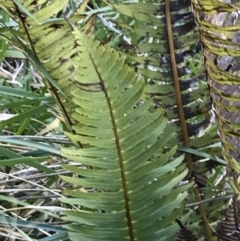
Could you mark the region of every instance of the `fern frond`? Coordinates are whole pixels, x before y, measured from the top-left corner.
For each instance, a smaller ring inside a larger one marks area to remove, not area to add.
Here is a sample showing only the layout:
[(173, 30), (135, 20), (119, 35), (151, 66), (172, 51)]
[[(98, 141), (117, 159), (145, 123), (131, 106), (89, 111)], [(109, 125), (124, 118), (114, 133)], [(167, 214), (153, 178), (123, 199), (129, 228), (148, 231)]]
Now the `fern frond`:
[(227, 211), (224, 220), (218, 223), (218, 225), (216, 231), (218, 237), (218, 241), (236, 241), (240, 239), (240, 204), (239, 195), (235, 194), (232, 200), (232, 202)]
[[(127, 50), (129, 61), (134, 63), (138, 68), (138, 74), (144, 77), (147, 84), (145, 91), (147, 98), (151, 97), (154, 101), (156, 107), (164, 106), (169, 120), (168, 129), (174, 130), (177, 134), (175, 138), (175, 143), (196, 149), (201, 149), (201, 151), (221, 155), (221, 148), (217, 147), (214, 148), (210, 145), (220, 141), (216, 129), (210, 122), (210, 116), (212, 103), (209, 94), (208, 86), (205, 78), (201, 47), (200, 44), (200, 36), (197, 30), (191, 7), (191, 2), (187, 1), (160, 1), (146, 1), (139, 3), (113, 4), (106, 2), (120, 13), (133, 19), (130, 26), (123, 22), (116, 22), (118, 26), (128, 31), (138, 40), (134, 43), (136, 47), (134, 51)], [(186, 161), (193, 177), (197, 185), (193, 189), (195, 201), (200, 203), (199, 207), (206, 236), (206, 240), (211, 240), (211, 231), (210, 223), (214, 220), (208, 220), (207, 206), (201, 204), (201, 199), (204, 199), (204, 189), (199, 189), (207, 184), (207, 173), (215, 169), (213, 161), (203, 162), (201, 158), (187, 153)], [(188, 200), (193, 202), (190, 196)], [(197, 223), (201, 223), (200, 219)]]
[[(129, 58), (134, 62), (138, 64), (138, 73), (149, 83), (145, 90), (147, 94), (152, 97), (156, 105), (165, 107), (168, 118), (171, 124), (168, 126), (178, 133), (175, 141), (194, 148), (204, 148), (218, 141), (218, 137), (216, 131), (212, 132), (210, 121), (211, 100), (209, 97), (208, 87), (205, 78), (201, 47), (200, 44), (200, 37), (195, 24), (194, 16), (191, 10), (191, 2), (179, 2), (174, 0), (172, 1), (155, 1), (154, 5), (150, 0), (143, 3), (111, 4), (107, 1), (109, 5), (113, 6), (119, 13), (131, 17), (136, 23), (129, 26), (122, 22), (117, 22), (119, 27), (129, 30), (134, 37), (139, 39), (139, 43), (135, 43), (137, 48), (133, 51), (128, 50)], [(202, 133), (206, 133), (204, 136), (211, 135), (211, 138), (204, 138)]]
[(136, 73), (125, 64), (126, 60), (125, 56), (108, 47), (104, 47), (90, 37), (75, 29), (74, 31), (77, 47), (80, 53), (75, 64), (76, 71), (75, 80), (76, 90), (72, 91), (73, 101), (76, 105), (75, 111), (72, 115), (76, 122), (74, 126), (75, 134), (67, 133), (68, 137), (74, 142), (80, 141), (86, 147), (82, 149), (62, 149), (62, 153), (66, 158), (84, 165), (91, 165), (92, 169), (85, 169), (66, 165), (62, 167), (75, 173), (77, 177), (61, 177), (66, 181), (83, 188), (65, 192), (74, 198), (61, 199), (61, 201), (81, 206), (80, 210), (65, 212), (64, 219), (73, 222), (68, 227), (71, 240), (139, 240), (150, 241), (168, 240), (176, 234), (177, 226), (171, 222), (182, 212), (183, 201), (186, 196), (185, 192), (192, 184), (176, 186), (186, 175), (187, 171), (182, 163), (183, 157), (174, 159), (170, 158), (176, 153), (176, 147), (166, 151), (164, 146), (173, 136), (165, 133), (167, 122), (162, 109), (151, 113), (151, 102), (147, 101), (139, 105), (144, 89), (143, 83), (137, 80)]
[(180, 227), (180, 231), (179, 229), (177, 236), (176, 241), (197, 241), (197, 239), (193, 233), (192, 231), (185, 227), (179, 219), (176, 219), (176, 220)]
[[(19, 30), (11, 30), (12, 33), (24, 42), (25, 48), (17, 41), (15, 41), (13, 37), (10, 41), (14, 46), (20, 48), (28, 57), (29, 55), (26, 51), (26, 47), (33, 53), (34, 57), (38, 59), (43, 65), (54, 80), (59, 89), (64, 90), (65, 97), (48, 81), (44, 80), (47, 86), (49, 91), (55, 99), (63, 116), (68, 129), (71, 130), (71, 126), (74, 121), (71, 116), (71, 113), (74, 108), (74, 105), (71, 101), (71, 91), (75, 89), (72, 83), (73, 77), (75, 73), (74, 65), (75, 57), (77, 52), (75, 46), (74, 40), (71, 35), (71, 28), (65, 20), (57, 19), (55, 18), (56, 14), (62, 11), (69, 1), (67, 0), (57, 0), (53, 1), (45, 0), (36, 2), (27, 0), (22, 3), (23, 7), (29, 11), (32, 15), (28, 16), (14, 1), (4, 1), (0, 0), (0, 6), (4, 8), (19, 25)], [(34, 62), (34, 59), (29, 58)]]

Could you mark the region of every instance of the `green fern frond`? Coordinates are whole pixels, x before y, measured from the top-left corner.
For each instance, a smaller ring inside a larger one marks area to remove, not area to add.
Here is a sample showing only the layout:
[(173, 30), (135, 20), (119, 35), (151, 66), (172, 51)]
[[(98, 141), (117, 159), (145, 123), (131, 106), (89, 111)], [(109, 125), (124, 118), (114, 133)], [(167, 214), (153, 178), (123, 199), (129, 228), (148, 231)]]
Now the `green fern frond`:
[(162, 109), (150, 113), (151, 102), (145, 102), (139, 105), (144, 90), (142, 82), (136, 80), (136, 73), (125, 64), (126, 58), (112, 49), (102, 46), (96, 41), (74, 28), (74, 33), (80, 54), (75, 64), (76, 71), (75, 80), (76, 90), (72, 91), (73, 101), (76, 105), (75, 111), (72, 115), (76, 122), (74, 126), (75, 134), (67, 133), (68, 137), (74, 142), (81, 142), (85, 148), (81, 149), (62, 149), (62, 155), (75, 162), (80, 163), (84, 166), (91, 166), (91, 170), (64, 164), (64, 168), (75, 173), (76, 177), (61, 177), (66, 181), (79, 186), (74, 190), (66, 190), (66, 194), (74, 197), (61, 199), (63, 202), (80, 206), (80, 210), (66, 211), (63, 219), (73, 223), (67, 226), (72, 240), (150, 240), (170, 240), (176, 234), (177, 226), (173, 222), (176, 217), (182, 213), (183, 201), (186, 196), (185, 192), (192, 184), (176, 186), (186, 175), (187, 171), (182, 163), (183, 157), (174, 159), (170, 158), (176, 153), (176, 147), (166, 151), (164, 146), (173, 136), (165, 133), (167, 122)]
[[(8, 39), (14, 46), (20, 48), (28, 57), (30, 52), (26, 52), (27, 47), (32, 53), (34, 58), (40, 61), (54, 80), (59, 89), (64, 90), (65, 97), (48, 81), (44, 80), (47, 86), (52, 95), (55, 99), (63, 116), (68, 129), (71, 130), (71, 126), (74, 120), (71, 117), (71, 113), (74, 108), (74, 106), (71, 100), (71, 91), (75, 89), (72, 83), (73, 77), (75, 73), (74, 65), (75, 57), (77, 52), (75, 46), (74, 40), (71, 35), (71, 29), (69, 25), (65, 20), (57, 19), (55, 18), (56, 14), (62, 11), (69, 1), (67, 0), (59, 0), (51, 1), (47, 0), (34, 2), (34, 1), (27, 0), (22, 2), (23, 10), (13, 1), (4, 1), (0, 0), (0, 6), (4, 8), (11, 16), (14, 19), (19, 23), (19, 30), (10, 30), (14, 35), (23, 41), (23, 45), (13, 39)], [(24, 9), (25, 9), (32, 15), (27, 15)], [(30, 57), (33, 63), (37, 61)], [(39, 66), (35, 65), (38, 70)]]
[[(181, 2), (173, 0), (174, 1), (155, 1), (154, 4), (150, 1), (146, 1), (142, 3), (112, 4), (108, 3), (120, 13), (128, 16), (132, 18), (135, 24), (127, 25), (123, 22), (116, 22), (121, 28), (129, 30), (132, 35), (139, 40), (134, 51), (128, 50), (128, 56), (134, 62), (138, 64), (138, 71), (139, 75), (144, 76), (148, 84), (145, 90), (146, 94), (151, 96), (156, 104), (165, 107), (168, 118), (171, 123), (170, 127), (179, 134), (176, 138), (176, 143), (182, 143), (186, 146), (191, 146), (195, 148), (201, 148), (206, 147), (218, 141), (217, 133), (212, 134), (210, 121), (211, 100), (209, 97), (208, 87), (204, 75), (204, 69), (199, 34), (196, 28), (194, 17), (191, 8), (191, 2)], [(201, 133), (207, 134), (211, 134), (211, 138), (203, 138)]]
[[(201, 46), (200, 45), (200, 36), (197, 30), (193, 13), (192, 14), (191, 1), (160, 1), (146, 1), (139, 3), (113, 4), (106, 2), (120, 13), (132, 19), (131, 24), (127, 25), (124, 21), (115, 22), (123, 31), (129, 31), (134, 42), (135, 47), (134, 51), (127, 49), (129, 61), (137, 66), (139, 75), (144, 77), (147, 84), (145, 91), (147, 98), (151, 97), (154, 101), (156, 107), (164, 106), (169, 122), (167, 129), (176, 132), (175, 142), (171, 141), (171, 145), (175, 143), (196, 149), (201, 149), (201, 151), (221, 155), (221, 148), (210, 146), (219, 141), (220, 141), (215, 127), (210, 122), (210, 117), (212, 104), (210, 99), (208, 86), (205, 77)], [(201, 158), (190, 154), (186, 154), (186, 161), (191, 171), (191, 174), (197, 184), (193, 190), (195, 201), (200, 203), (199, 207), (204, 228), (199, 234), (206, 233), (206, 240), (210, 241), (212, 234), (211, 223), (216, 220), (209, 220), (207, 210), (209, 205), (202, 205), (201, 200), (204, 196), (204, 189), (207, 182), (207, 174), (214, 170), (214, 164), (211, 160), (206, 161)], [(187, 201), (195, 202), (189, 196)], [(199, 218), (196, 223), (202, 223)]]

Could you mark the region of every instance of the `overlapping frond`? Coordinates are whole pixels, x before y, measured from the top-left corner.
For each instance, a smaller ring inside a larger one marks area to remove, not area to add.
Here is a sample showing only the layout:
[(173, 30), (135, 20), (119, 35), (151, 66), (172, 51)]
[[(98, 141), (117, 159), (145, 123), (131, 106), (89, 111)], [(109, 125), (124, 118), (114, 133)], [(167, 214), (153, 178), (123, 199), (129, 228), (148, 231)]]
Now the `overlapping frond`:
[(73, 101), (77, 106), (72, 116), (76, 122), (74, 126), (75, 134), (67, 133), (68, 137), (75, 143), (80, 141), (85, 148), (81, 149), (62, 149), (62, 154), (69, 159), (86, 166), (91, 165), (91, 170), (64, 164), (64, 168), (76, 173), (76, 177), (63, 177), (64, 180), (76, 185), (78, 189), (65, 191), (74, 198), (62, 199), (63, 202), (81, 206), (80, 210), (66, 212), (64, 219), (73, 222), (68, 227), (70, 231), (70, 239), (75, 240), (152, 240), (171, 240), (177, 232), (177, 225), (172, 223), (176, 217), (180, 214), (183, 207), (182, 202), (186, 196), (184, 192), (191, 184), (175, 187), (187, 174), (185, 167), (181, 164), (183, 157), (171, 159), (176, 151), (175, 147), (169, 150), (164, 149), (165, 143), (173, 137), (169, 133), (165, 133), (167, 122), (162, 109), (154, 112), (149, 111), (152, 105), (149, 101), (142, 103), (140, 102), (144, 87), (141, 81), (137, 81), (136, 73), (125, 64), (126, 57), (107, 47), (100, 46), (99, 42), (93, 40), (75, 29), (74, 33), (77, 47), (80, 53), (75, 62), (76, 73), (74, 78), (76, 88), (73, 92)]
[[(215, 127), (210, 123), (211, 101), (205, 75), (203, 61), (203, 54), (200, 44), (200, 36), (197, 30), (191, 7), (191, 1), (167, 1), (159, 0), (155, 1), (147, 0), (140, 3), (112, 4), (108, 1), (105, 1), (118, 12), (132, 19), (132, 24), (128, 25), (124, 22), (115, 22), (121, 29), (124, 34), (127, 30), (131, 33), (132, 39), (132, 44), (131, 48), (126, 48), (130, 61), (136, 64), (139, 76), (143, 76), (147, 85), (145, 92), (148, 98), (151, 97), (154, 101), (156, 107), (164, 106), (169, 122), (168, 129), (174, 130), (178, 134), (175, 139), (175, 143), (196, 149), (201, 149), (205, 152), (221, 155), (221, 149), (217, 147), (212, 148), (211, 145), (218, 142), (219, 138)], [(203, 198), (204, 190), (199, 188), (207, 186), (207, 177), (206, 173), (214, 169), (215, 163), (210, 161), (206, 162), (199, 161), (199, 157), (189, 154), (186, 159), (192, 175), (198, 186), (194, 190), (194, 197), (198, 202)], [(207, 219), (206, 206), (201, 204), (199, 207), (208, 241), (211, 237), (211, 229), (209, 225), (213, 220), (206, 221)], [(202, 221), (198, 219), (198, 224)]]
[[(215, 131), (212, 132), (210, 127), (210, 118), (211, 102), (205, 77), (199, 33), (196, 29), (194, 18), (191, 8), (191, 2), (167, 1), (160, 0), (158, 1), (144, 1), (143, 3), (123, 4), (114, 4), (112, 5), (117, 11), (134, 19), (136, 23), (128, 26), (122, 22), (116, 23), (122, 28), (127, 29), (139, 40), (135, 47), (133, 52), (129, 49), (129, 55), (131, 59), (138, 63), (138, 71), (140, 75), (144, 76), (149, 85), (146, 89), (147, 94), (153, 98), (156, 104), (165, 107), (171, 126), (178, 134), (176, 141), (195, 148), (202, 148), (216, 142), (218, 137)], [(200, 138), (203, 132), (212, 138)]]
[[(23, 41), (26, 46), (44, 66), (61, 90), (64, 90), (65, 95), (64, 98), (51, 83), (46, 80), (46, 83), (50, 92), (51, 92), (57, 103), (68, 127), (70, 129), (73, 122), (70, 114), (74, 107), (73, 103), (71, 103), (71, 92), (74, 88), (72, 80), (75, 73), (74, 64), (74, 60), (76, 56), (76, 48), (74, 40), (71, 34), (71, 29), (68, 23), (64, 19), (62, 20), (55, 18), (57, 14), (63, 10), (67, 5), (69, 1), (67, 0), (59, 0), (51, 1), (47, 0), (41, 1), (36, 1), (30, 0), (22, 1), (22, 8), (21, 8), (11, 0), (7, 1), (0, 0), (0, 6), (10, 14), (15, 21), (18, 21), (19, 27), (18, 31), (14, 30), (13, 33)], [(28, 55), (22, 45), (12, 39), (14, 46), (18, 46), (24, 53)], [(27, 10), (29, 14), (26, 13)]]
[(239, 24), (238, 15), (239, 7), (235, 6), (229, 1), (223, 1), (221, 2), (216, 0), (210, 1), (204, 0), (200, 1), (192, 1), (194, 8), (197, 22), (202, 37), (202, 41), (204, 45), (206, 66), (208, 81), (212, 98), (220, 135), (223, 145), (223, 153), (232, 168), (233, 168), (233, 158), (239, 162), (240, 162), (240, 131), (239, 108), (240, 98), (239, 91), (240, 81), (239, 72), (240, 68), (239, 61), (240, 54), (239, 49), (240, 45)]

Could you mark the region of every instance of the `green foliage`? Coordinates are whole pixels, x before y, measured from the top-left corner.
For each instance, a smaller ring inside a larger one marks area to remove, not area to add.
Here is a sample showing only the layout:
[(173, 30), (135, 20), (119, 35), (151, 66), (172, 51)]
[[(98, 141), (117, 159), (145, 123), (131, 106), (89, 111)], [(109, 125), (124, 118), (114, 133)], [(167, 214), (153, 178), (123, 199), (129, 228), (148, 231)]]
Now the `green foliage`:
[[(49, 224), (43, 225), (53, 219), (59, 221), (59, 214), (44, 213), (44, 223), (36, 223), (36, 216), (30, 221), (16, 222), (16, 228), (26, 240), (39, 238), (39, 234), (36, 230), (45, 229), (52, 232), (59, 232), (41, 241), (66, 239), (66, 229), (71, 240), (161, 240), (200, 240), (205, 236), (207, 241), (215, 240), (213, 229), (225, 208), (227, 201), (219, 199), (222, 193), (228, 194), (233, 191), (226, 185), (225, 162), (221, 158), (221, 152), (216, 127), (210, 123), (211, 101), (204, 75), (202, 53), (199, 43), (200, 36), (196, 28), (190, 2), (163, 1), (84, 1), (81, 5), (75, 0), (36, 1), (0, 0), (0, 6), (15, 20), (14, 24), (4, 22), (1, 37), (14, 47), (23, 52), (42, 76), (45, 87), (41, 87), (36, 91), (32, 91), (32, 79), (24, 77), (22, 88), (17, 88), (3, 81), (0, 90), (1, 112), (8, 108), (13, 116), (4, 120), (0, 123), (2, 134), (11, 133), (11, 137), (0, 136), (0, 143), (7, 143), (12, 146), (0, 146), (1, 156), (5, 174), (28, 165), (40, 171), (45, 172), (48, 178), (44, 182), (37, 185), (44, 188), (35, 192), (28, 201), (32, 208), (38, 206), (33, 199), (47, 191), (56, 194), (52, 187), (59, 182), (64, 193), (57, 194), (58, 211), (62, 214), (62, 219), (67, 222), (66, 228), (55, 229)], [(212, 14), (212, 6), (223, 12), (227, 4), (216, 1), (202, 5), (194, 1), (195, 13), (207, 11)], [(0, 197), (8, 210), (14, 202), (27, 209), (28, 203), (6, 197)], [(12, 224), (14, 219), (2, 213), (0, 222)], [(58, 163), (58, 169), (47, 164), (50, 156)], [(207, 59), (207, 66), (215, 71), (216, 67), (214, 61)], [(52, 201), (46, 196), (43, 200), (42, 210)], [(214, 98), (215, 111), (219, 108), (226, 108)], [(201, 23), (207, 30), (210, 26), (199, 18), (198, 23), (201, 30)], [(202, 31), (203, 37), (218, 38), (212, 34)], [(205, 48), (216, 55), (217, 49), (211, 46), (210, 51), (206, 43)], [(224, 93), (212, 88), (212, 93), (216, 92), (226, 100)], [(235, 149), (234, 145), (228, 143), (223, 150)], [(177, 236), (178, 226), (174, 220), (180, 216), (180, 229)], [(58, 130), (62, 135), (63, 130), (68, 140), (57, 135)], [(228, 182), (237, 190), (236, 180)], [(225, 126), (220, 126), (221, 136), (226, 130)], [(224, 34), (222, 27), (218, 27), (219, 35)], [(230, 40), (221, 40), (226, 46)], [(34, 233), (26, 234), (30, 229), (34, 229)], [(238, 54), (230, 49), (228, 54)], [(234, 161), (231, 166), (239, 169)], [(186, 157), (182, 157), (182, 152), (186, 152)], [(230, 6), (229, 11), (237, 8)], [(52, 97), (46, 95), (48, 90)], [(23, 232), (20, 227), (27, 231)]]
[[(3, 39), (1, 39), (0, 42), (0, 62), (2, 61), (6, 53), (8, 46), (5, 40)], [(5, 11), (1, 10), (0, 11), (1, 21), (4, 22), (4, 23), (9, 21), (9, 16)], [(7, 34), (6, 29), (2, 28), (0, 30), (1, 35), (2, 34), (7, 35), (8, 33)]]
[[(85, 189), (94, 188), (94, 192), (87, 193), (78, 189), (65, 192), (75, 198), (60, 199), (64, 202), (82, 206), (81, 210), (65, 212), (64, 220), (74, 222), (68, 226), (70, 232), (70, 239), (75, 240), (83, 239), (88, 240), (113, 240), (157, 240), (164, 237), (166, 241), (176, 233), (176, 225), (171, 225), (175, 218), (181, 213), (182, 203), (187, 194), (181, 194), (188, 189), (189, 184), (174, 188), (188, 173), (181, 164), (183, 157), (180, 157), (173, 161), (168, 162), (169, 158), (175, 153), (176, 148), (164, 151), (164, 145), (173, 136), (164, 132), (167, 122), (162, 110), (158, 110), (153, 113), (150, 112), (151, 102), (146, 102), (136, 107), (139, 102), (143, 92), (143, 85), (140, 81), (136, 82), (136, 73), (125, 64), (125, 58), (109, 48), (100, 46), (98, 42), (80, 32), (75, 29), (74, 33), (80, 53), (76, 66), (79, 74), (75, 76), (75, 81), (79, 89), (72, 92), (76, 109), (72, 116), (77, 121), (73, 128), (77, 134), (67, 134), (73, 143), (81, 143), (84, 149), (62, 149), (62, 155), (73, 161), (86, 165), (91, 165), (91, 169), (76, 168), (70, 165), (63, 165), (64, 168), (77, 174), (77, 177), (63, 177), (64, 180)], [(165, 229), (166, 235), (161, 231)], [(97, 214), (95, 210), (101, 210)], [(133, 134), (132, 130), (137, 130)]]
[[(208, 88), (204, 76), (204, 69), (202, 64), (202, 53), (199, 41), (199, 34), (195, 26), (194, 17), (191, 11), (191, 3), (178, 4), (176, 0), (163, 5), (160, 0), (153, 4), (147, 1), (142, 3), (122, 4), (108, 4), (122, 14), (132, 18), (132, 25), (123, 20), (116, 23), (118, 26), (129, 31), (132, 36), (136, 39), (134, 47), (127, 50), (128, 57), (137, 63), (139, 75), (143, 76), (148, 85), (145, 89), (146, 94), (151, 97), (158, 106), (164, 106), (172, 129), (179, 134), (176, 138), (176, 144), (180, 140), (184, 145), (196, 148), (202, 148), (217, 141), (217, 135), (213, 136), (206, 141), (201, 140), (199, 133), (208, 128), (210, 124), (209, 117), (209, 112), (211, 108), (211, 101), (208, 94)], [(194, 66), (191, 70), (189, 69), (190, 65)]]

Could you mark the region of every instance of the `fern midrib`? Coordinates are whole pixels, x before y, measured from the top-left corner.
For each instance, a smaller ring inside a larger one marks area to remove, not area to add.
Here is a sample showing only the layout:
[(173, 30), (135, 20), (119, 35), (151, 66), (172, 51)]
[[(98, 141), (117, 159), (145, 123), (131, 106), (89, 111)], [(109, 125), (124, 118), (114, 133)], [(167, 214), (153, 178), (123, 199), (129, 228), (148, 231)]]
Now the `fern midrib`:
[(90, 57), (93, 64), (96, 72), (98, 76), (107, 101), (108, 106), (110, 113), (113, 129), (116, 143), (119, 160), (119, 167), (120, 165), (122, 184), (124, 193), (125, 207), (128, 224), (129, 235), (130, 237), (130, 241), (134, 241), (135, 239), (134, 235), (133, 228), (132, 220), (130, 210), (130, 204), (129, 200), (128, 191), (126, 180), (125, 170), (123, 162), (124, 159), (121, 152), (121, 147), (120, 140), (117, 129), (117, 126), (113, 112), (113, 107), (112, 109), (111, 101), (106, 88), (103, 80), (101, 77), (100, 73), (99, 73), (95, 64), (94, 60), (90, 54), (89, 53), (89, 57)]
[[(181, 127), (185, 146), (189, 147), (190, 145), (189, 137), (184, 112), (184, 107), (183, 107), (181, 94), (179, 81), (177, 67), (176, 59), (175, 55), (173, 37), (172, 28), (171, 17), (170, 6), (170, 2), (169, 0), (165, 0), (165, 8), (167, 28), (168, 37), (168, 41), (169, 45), (172, 71), (174, 83), (175, 92), (176, 98), (176, 102), (178, 110)], [(193, 163), (189, 162), (189, 168), (192, 169), (192, 164)]]
[[(183, 136), (184, 144), (186, 147), (190, 147), (190, 139), (188, 133), (186, 121), (184, 113), (184, 108), (183, 106), (181, 93), (178, 74), (177, 67), (176, 59), (175, 55), (173, 37), (170, 6), (170, 0), (165, 0), (165, 12), (167, 28), (168, 38), (171, 62), (172, 71), (174, 83), (175, 92), (180, 122)], [(211, 230), (208, 222), (206, 217), (206, 213), (203, 205), (199, 203), (199, 210), (201, 214), (205, 230), (206, 238), (207, 241), (211, 241), (212, 239)], [(188, 164), (188, 168), (193, 171), (193, 165), (192, 156), (190, 153), (186, 153), (186, 159)], [(195, 185), (193, 188), (193, 192), (195, 196), (195, 199), (199, 202), (202, 200), (197, 186)]]
[[(49, 85), (49, 91), (51, 91), (55, 97), (61, 110), (63, 113), (64, 119), (68, 122), (66, 123), (68, 128), (71, 129), (72, 133), (75, 134), (77, 133), (72, 129), (73, 124), (68, 114), (66, 109), (65, 109), (63, 104), (58, 94), (56, 89), (52, 84), (51, 82), (47, 82), (45, 83)], [(14, 1), (14, 3), (16, 10), (17, 14), (21, 21), (26, 34), (32, 50), (36, 58), (38, 58), (34, 45), (29, 33), (25, 22), (25, 18), (22, 16), (21, 12), (18, 7), (16, 3)], [(83, 147), (81, 143), (79, 141), (77, 142), (80, 148), (82, 148)]]

